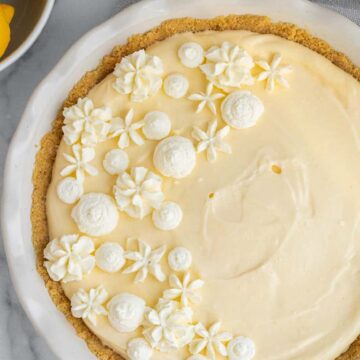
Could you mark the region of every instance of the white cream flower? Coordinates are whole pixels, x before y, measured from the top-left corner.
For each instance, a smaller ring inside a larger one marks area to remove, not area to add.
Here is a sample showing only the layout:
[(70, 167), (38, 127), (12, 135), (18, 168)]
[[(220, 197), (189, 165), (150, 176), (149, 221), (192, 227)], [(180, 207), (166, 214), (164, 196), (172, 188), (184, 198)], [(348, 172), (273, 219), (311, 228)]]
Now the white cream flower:
[(71, 312), (73, 316), (77, 318), (88, 319), (91, 324), (95, 326), (97, 322), (96, 319), (98, 315), (107, 315), (107, 311), (103, 305), (106, 301), (108, 297), (108, 293), (103, 286), (98, 286), (100, 287), (90, 289), (89, 293), (83, 289), (79, 289), (71, 298)]
[(115, 82), (113, 84), (113, 88), (118, 92), (122, 94), (131, 94), (131, 101), (136, 102), (141, 102), (145, 100), (150, 96), (156, 94), (162, 85), (163, 64), (160, 58), (156, 56), (147, 55), (144, 50), (140, 50), (129, 55), (123, 58), (119, 64), (117, 64), (113, 73), (116, 78)]
[(130, 139), (137, 145), (143, 145), (144, 141), (140, 134), (136, 131), (145, 125), (143, 122), (139, 122), (133, 123), (134, 111), (135, 110), (131, 109), (127, 113), (124, 119), (120, 118), (116, 118), (111, 122), (111, 126), (109, 131), (111, 139), (119, 136), (118, 145), (121, 149), (127, 148), (130, 144)]
[[(128, 241), (128, 249), (123, 256), (128, 260), (133, 261), (133, 263), (124, 270), (123, 273), (126, 274), (137, 272), (137, 274), (135, 278), (135, 282), (144, 282), (150, 272), (158, 281), (162, 282), (166, 279), (166, 275), (163, 273), (160, 262), (165, 253), (166, 249), (166, 245), (163, 245), (154, 250), (146, 243), (142, 240), (130, 238)], [(132, 241), (137, 240), (137, 251), (129, 250)]]
[(256, 62), (258, 66), (264, 70), (257, 76), (257, 81), (261, 81), (266, 80), (266, 90), (273, 91), (276, 83), (278, 83), (283, 86), (287, 88), (289, 87), (289, 83), (284, 76), (292, 71), (292, 66), (280, 66), (282, 58), (280, 53), (275, 53), (270, 64), (264, 60)]
[(211, 360), (215, 360), (217, 351), (221, 356), (226, 357), (227, 355), (227, 351), (225, 343), (232, 339), (232, 334), (228, 332), (219, 332), (221, 324), (220, 322), (215, 322), (208, 330), (202, 325), (204, 324), (199, 323), (194, 327), (195, 333), (198, 336), (191, 342), (189, 350), (193, 354), (197, 354), (201, 352), (206, 349), (206, 354)]
[(197, 108), (196, 113), (197, 113), (201, 112), (204, 108), (206, 105), (210, 110), (214, 115), (215, 115), (217, 111), (216, 110), (215, 101), (219, 99), (224, 97), (225, 95), (221, 93), (213, 93), (213, 83), (209, 82), (207, 86), (205, 94), (204, 92), (195, 93), (189, 96), (188, 99), (195, 101), (199, 101), (200, 102)]
[(202, 130), (198, 127), (193, 128), (192, 136), (198, 141), (197, 148), (197, 152), (199, 153), (206, 150), (207, 152), (207, 157), (208, 161), (213, 162), (217, 159), (217, 151), (219, 151), (227, 153), (231, 153), (231, 146), (223, 141), (224, 137), (228, 135), (230, 128), (229, 126), (225, 126), (221, 129), (217, 131), (217, 127), (218, 123), (217, 120), (212, 120), (214, 121), (209, 122), (208, 128), (206, 132)]
[(110, 125), (108, 124), (112, 119), (112, 113), (111, 108), (105, 107), (95, 108), (95, 107), (91, 99), (84, 97), (86, 98), (79, 98), (77, 104), (63, 110), (64, 124), (62, 129), (64, 134), (64, 139), (67, 144), (71, 145), (79, 141), (84, 145), (92, 146), (102, 141), (106, 140)]
[(80, 236), (76, 234), (72, 234), (70, 235), (65, 235), (59, 238), (56, 238), (49, 242), (44, 251), (45, 262), (44, 265), (46, 268), (51, 279), (55, 281), (59, 281), (61, 280), (65, 283), (82, 279), (84, 274), (87, 274), (91, 272), (95, 265), (95, 257), (92, 255), (95, 249), (92, 239), (84, 236)]
[(84, 147), (78, 144), (72, 145), (73, 156), (65, 153), (63, 155), (66, 160), (71, 164), (67, 166), (60, 172), (61, 176), (66, 176), (70, 175), (74, 173), (76, 174), (76, 179), (81, 183), (83, 182), (86, 173), (92, 176), (96, 176), (98, 174), (98, 170), (96, 168), (89, 164), (95, 157), (95, 152), (94, 148), (90, 147)]
[(172, 301), (168, 302), (159, 302), (155, 309), (149, 309), (145, 314), (145, 318), (143, 335), (154, 348), (160, 351), (165, 352), (176, 350), (181, 348), (190, 343), (194, 336), (194, 332), (192, 324), (192, 310), (188, 307), (181, 308), (177, 302)]
[(136, 167), (131, 169), (131, 174), (124, 172), (119, 175), (113, 190), (116, 201), (120, 210), (125, 211), (129, 216), (141, 219), (150, 213), (153, 208), (158, 209), (164, 199), (164, 195), (161, 190), (162, 184), (161, 178), (144, 167)]
[(208, 80), (218, 87), (226, 91), (230, 88), (238, 88), (244, 85), (251, 85), (255, 82), (250, 71), (255, 66), (252, 58), (245, 50), (234, 44), (227, 42), (223, 42), (221, 46), (213, 46), (205, 53), (206, 63), (200, 66), (200, 68), (205, 74)]
[(196, 304), (201, 301), (201, 296), (195, 292), (204, 285), (204, 281), (200, 279), (194, 280), (190, 282), (190, 273), (188, 272), (184, 275), (182, 283), (178, 276), (172, 273), (169, 277), (169, 283), (171, 287), (170, 289), (164, 291), (163, 298), (171, 300), (175, 300), (179, 298), (183, 306), (188, 306), (192, 303)]

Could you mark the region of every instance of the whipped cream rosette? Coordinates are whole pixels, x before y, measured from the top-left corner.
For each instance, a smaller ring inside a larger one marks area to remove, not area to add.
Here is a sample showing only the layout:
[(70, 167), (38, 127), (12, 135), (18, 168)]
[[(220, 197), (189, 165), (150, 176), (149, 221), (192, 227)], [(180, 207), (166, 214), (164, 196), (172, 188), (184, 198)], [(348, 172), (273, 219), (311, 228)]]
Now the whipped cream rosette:
[(168, 136), (170, 132), (171, 128), (171, 121), (169, 117), (166, 113), (159, 111), (151, 111), (144, 116), (143, 122), (144, 124), (142, 130), (146, 138), (150, 140), (160, 140)]
[(189, 42), (181, 45), (178, 51), (178, 55), (183, 65), (189, 68), (195, 68), (202, 64), (204, 59), (204, 51), (201, 45), (197, 43), (193, 42)]
[(223, 101), (221, 105), (221, 112), (223, 120), (232, 127), (236, 129), (245, 129), (251, 127), (255, 125), (258, 119), (264, 112), (264, 107), (260, 99), (248, 91), (241, 90), (230, 93)]
[(45, 260), (44, 265), (47, 270), (50, 277), (55, 281), (71, 282), (74, 281), (81, 280), (84, 274), (90, 273), (94, 267), (95, 261), (93, 254), (94, 250), (93, 240), (85, 236), (80, 236), (76, 234), (69, 234), (52, 240), (49, 242), (44, 251), (44, 256)]
[(209, 81), (213, 83), (218, 87), (222, 89), (227, 90), (234, 88), (238, 88), (244, 85), (253, 85), (254, 81), (251, 71), (255, 64), (250, 54), (239, 46), (226, 41), (221, 44), (221, 46), (213, 46), (205, 52), (206, 63), (200, 66), (201, 71), (203, 71)]
[(162, 191), (162, 179), (158, 176), (144, 167), (136, 167), (131, 169), (131, 173), (125, 172), (121, 173), (118, 177), (115, 185), (113, 189), (116, 202), (120, 210), (126, 212), (130, 217), (141, 219), (150, 213), (152, 209), (158, 209), (164, 199), (164, 195)]
[(241, 336), (238, 337), (233, 339), (228, 343), (227, 348), (228, 358), (231, 360), (250, 360), (254, 358), (256, 351), (255, 345), (253, 341), (251, 339)]
[(196, 156), (193, 144), (189, 139), (181, 136), (173, 136), (165, 139), (160, 142), (155, 149), (153, 157), (154, 164), (156, 168), (162, 175), (179, 179), (188, 176), (194, 168), (196, 164)]
[(129, 293), (123, 293), (113, 297), (110, 301), (107, 306), (108, 310), (108, 318), (112, 326), (118, 331), (127, 333), (132, 332), (138, 328), (142, 322), (145, 310), (145, 304), (144, 300), (137, 296)]
[(124, 266), (125, 262), (124, 251), (122, 247), (116, 243), (108, 242), (103, 244), (96, 250), (95, 255), (96, 265), (102, 270), (106, 272), (113, 273), (118, 271)]
[(77, 204), (72, 210), (71, 215), (78, 227), (80, 231), (92, 236), (100, 236), (111, 233), (117, 225), (119, 216), (113, 199), (108, 195), (100, 193), (87, 193), (82, 196)]
[(113, 88), (118, 92), (122, 94), (131, 94), (131, 100), (135, 102), (143, 102), (149, 97), (155, 95), (161, 87), (162, 83), (163, 65), (160, 57), (148, 55), (144, 50), (140, 50), (123, 58), (119, 64), (117, 64), (113, 73), (115, 77), (115, 81), (113, 84)]
[(156, 227), (161, 230), (166, 231), (172, 230), (178, 227), (181, 222), (183, 217), (183, 213), (180, 206), (174, 202), (164, 201), (158, 209), (154, 210), (152, 217), (153, 222)]
[(187, 249), (183, 247), (177, 247), (175, 248), (169, 252), (168, 257), (168, 263), (170, 268), (174, 271), (184, 271), (189, 269), (192, 263), (192, 256), (191, 252)]
[(164, 86), (163, 84), (164, 91), (168, 96), (175, 99), (179, 99), (185, 96), (188, 90), (189, 86), (189, 82), (187, 78), (182, 74), (178, 73), (174, 73), (176, 74), (171, 74), (166, 77), (164, 81)]
[(95, 107), (93, 101), (88, 98), (79, 98), (78, 103), (68, 108), (65, 108), (63, 112), (64, 120), (64, 125), (62, 128), (64, 135), (64, 140), (69, 146), (78, 142), (84, 145), (93, 146), (107, 139), (108, 132), (110, 128), (110, 122), (113, 118), (111, 108), (103, 106), (104, 107)]
[(127, 347), (127, 356), (128, 354), (130, 360), (148, 360), (152, 357), (153, 351), (151, 347), (147, 341), (145, 339), (141, 338), (135, 338), (128, 342)]
[(105, 288), (100, 286), (95, 289), (91, 289), (87, 292), (83, 289), (79, 289), (71, 298), (71, 312), (74, 317), (89, 321), (92, 325), (96, 326), (97, 322), (97, 315), (107, 315), (107, 311), (104, 306), (104, 304), (108, 298), (108, 294)]
[(83, 185), (80, 181), (75, 178), (71, 177), (66, 177), (58, 183), (57, 190), (57, 194), (60, 200), (67, 204), (72, 204), (76, 202), (81, 196), (84, 192)]

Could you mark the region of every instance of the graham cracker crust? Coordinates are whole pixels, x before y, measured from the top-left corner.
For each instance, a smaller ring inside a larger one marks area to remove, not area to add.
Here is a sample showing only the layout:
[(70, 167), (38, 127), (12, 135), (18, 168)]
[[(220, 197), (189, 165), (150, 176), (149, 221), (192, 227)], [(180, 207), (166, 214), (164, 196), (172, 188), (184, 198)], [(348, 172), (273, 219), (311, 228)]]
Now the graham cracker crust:
[[(114, 70), (115, 66), (123, 57), (136, 51), (148, 47), (158, 41), (163, 40), (177, 33), (188, 32), (199, 32), (209, 30), (219, 31), (228, 30), (247, 30), (262, 34), (273, 34), (301, 44), (325, 57), (337, 66), (351, 75), (360, 82), (360, 68), (353, 64), (347, 56), (335, 50), (325, 41), (315, 37), (305, 30), (289, 23), (274, 23), (267, 16), (243, 15), (231, 15), (229, 16), (221, 16), (211, 19), (200, 19), (190, 18), (172, 19), (165, 22), (145, 33), (135, 35), (129, 38), (126, 44), (117, 46), (101, 60), (97, 68), (86, 73), (74, 86), (65, 100), (52, 125), (52, 130), (42, 138), (35, 162), (32, 181), (34, 188), (32, 199), (31, 217), (32, 229), (32, 239), (36, 256), (36, 264), (38, 272), (43, 279), (52, 300), (75, 329), (79, 337), (85, 340), (91, 352), (101, 360), (124, 360), (121, 356), (108, 347), (102, 344), (99, 338), (91, 332), (81, 319), (74, 318), (71, 314), (70, 301), (64, 294), (61, 284), (50, 279), (44, 265), (43, 251), (49, 241), (48, 227), (46, 213), (46, 197), (48, 188), (51, 181), (53, 165), (56, 157), (58, 146), (61, 140), (63, 119), (62, 112), (64, 107), (68, 107), (76, 103), (79, 97), (83, 97), (98, 83)], [(360, 335), (345, 353), (336, 360), (355, 360), (360, 358)]]

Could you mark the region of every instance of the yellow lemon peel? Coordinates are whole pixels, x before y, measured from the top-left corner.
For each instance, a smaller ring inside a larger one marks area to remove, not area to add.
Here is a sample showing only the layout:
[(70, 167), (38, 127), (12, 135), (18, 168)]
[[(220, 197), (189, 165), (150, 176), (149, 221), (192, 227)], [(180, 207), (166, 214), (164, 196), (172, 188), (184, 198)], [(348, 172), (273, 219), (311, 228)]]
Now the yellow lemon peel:
[(0, 11), (2, 11), (4, 17), (9, 25), (14, 15), (15, 11), (14, 7), (10, 5), (6, 4), (0, 4)]
[(0, 58), (5, 52), (9, 44), (11, 35), (10, 31), (10, 27), (9, 25), (14, 15), (15, 11), (15, 10), (12, 6), (5, 4), (0, 4)]

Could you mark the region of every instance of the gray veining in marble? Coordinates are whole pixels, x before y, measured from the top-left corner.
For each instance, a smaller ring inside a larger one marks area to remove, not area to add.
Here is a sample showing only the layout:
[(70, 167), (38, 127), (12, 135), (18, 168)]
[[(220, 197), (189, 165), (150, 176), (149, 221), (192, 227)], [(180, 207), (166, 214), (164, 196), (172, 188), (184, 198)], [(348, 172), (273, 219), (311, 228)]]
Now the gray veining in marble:
[[(34, 88), (59, 60), (64, 52), (84, 33), (107, 19), (127, 5), (136, 2), (136, 0), (57, 0), (48, 23), (37, 41), (29, 51), (15, 64), (0, 74), (0, 187), (2, 187), (2, 171), (9, 142), (16, 128), (26, 103)], [(34, 329), (21, 308), (10, 281), (2, 241), (0, 243), (0, 360), (51, 360), (56, 359), (45, 342)], [(360, 0), (312, 0), (337, 10), (359, 24), (360, 20)]]

